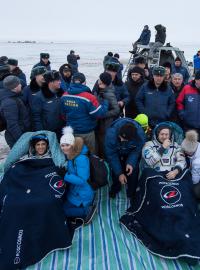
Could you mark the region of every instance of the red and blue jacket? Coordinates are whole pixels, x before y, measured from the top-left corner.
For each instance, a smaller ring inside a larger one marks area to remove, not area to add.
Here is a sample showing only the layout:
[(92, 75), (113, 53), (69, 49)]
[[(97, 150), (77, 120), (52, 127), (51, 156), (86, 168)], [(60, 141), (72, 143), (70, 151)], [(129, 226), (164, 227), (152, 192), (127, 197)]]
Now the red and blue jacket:
[(93, 95), (88, 87), (84, 85), (75, 83), (75, 84), (71, 83), (68, 91), (64, 93), (61, 99), (61, 110), (63, 115), (66, 119), (66, 124), (71, 126), (73, 129), (75, 134), (85, 134), (90, 132), (94, 130), (97, 124), (97, 118), (105, 117), (106, 113), (108, 110), (108, 104), (105, 100), (101, 105), (98, 101), (97, 98)]
[(176, 98), (176, 103), (179, 116), (183, 121), (184, 123), (185, 124), (192, 128), (200, 128), (200, 90), (197, 89), (195, 85), (195, 81), (194, 80), (189, 84), (184, 86), (177, 99)]

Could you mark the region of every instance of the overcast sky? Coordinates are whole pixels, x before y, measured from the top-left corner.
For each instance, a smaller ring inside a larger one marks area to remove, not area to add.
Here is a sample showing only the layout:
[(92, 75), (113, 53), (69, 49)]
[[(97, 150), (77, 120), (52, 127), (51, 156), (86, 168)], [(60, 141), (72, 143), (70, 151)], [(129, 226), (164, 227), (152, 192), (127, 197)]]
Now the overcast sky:
[(111, 41), (113, 40), (128, 41), (137, 39), (144, 25), (148, 24), (152, 32), (152, 36), (151, 41), (154, 41), (155, 32), (154, 25), (161, 23), (167, 27), (167, 41), (176, 42), (189, 42), (187, 43), (199, 42), (200, 37), (199, 4), (199, 0), (169, 0), (165, 1), (157, 0), (145, 1), (127, 0), (47, 0), (22, 0), (6, 1), (0, 0), (1, 6), (1, 14), (0, 16), (1, 30), (0, 40), (45, 40), (60, 41), (83, 40), (94, 40)]

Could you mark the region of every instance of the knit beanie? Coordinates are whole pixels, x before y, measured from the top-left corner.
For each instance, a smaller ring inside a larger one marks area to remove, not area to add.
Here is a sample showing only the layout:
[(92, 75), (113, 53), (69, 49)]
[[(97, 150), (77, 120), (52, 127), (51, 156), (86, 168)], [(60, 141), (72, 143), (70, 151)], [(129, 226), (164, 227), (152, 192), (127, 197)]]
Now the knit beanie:
[(187, 131), (186, 134), (185, 138), (182, 143), (181, 146), (184, 152), (189, 153), (195, 153), (196, 150), (198, 145), (198, 133), (194, 130), (189, 130), (191, 131)]
[(3, 84), (4, 88), (11, 90), (15, 89), (20, 83), (20, 79), (18, 77), (11, 75), (7, 76), (3, 81)]
[(105, 73), (101, 73), (99, 77), (102, 82), (106, 85), (109, 86), (110, 85), (112, 81), (112, 77), (111, 76), (108, 72), (103, 72)]
[(136, 135), (136, 126), (135, 128), (134, 124), (128, 123), (124, 125), (120, 128), (119, 132), (119, 136), (128, 141), (130, 141), (134, 139)]
[(134, 67), (129, 70), (129, 74), (136, 73), (137, 73), (144, 77), (145, 73), (144, 74), (144, 69), (141, 68), (137, 66)]
[(60, 140), (60, 145), (64, 144), (73, 145), (75, 141), (75, 138), (73, 134), (73, 130), (70, 126), (66, 126), (68, 127), (63, 128), (63, 135)]
[(85, 82), (86, 80), (86, 78), (84, 74), (79, 72), (78, 72), (74, 74), (72, 80), (73, 83), (81, 83), (81, 84)]
[(181, 63), (181, 61), (180, 57), (177, 56), (174, 61), (177, 62), (175, 61), (180, 61)]
[(30, 141), (31, 146), (34, 148), (35, 148), (35, 145), (40, 141), (44, 141), (48, 144), (46, 145), (49, 145), (49, 142), (47, 136), (44, 134), (39, 134), (34, 136), (33, 136)]
[(9, 58), (7, 62), (8, 65), (18, 66), (18, 60)]

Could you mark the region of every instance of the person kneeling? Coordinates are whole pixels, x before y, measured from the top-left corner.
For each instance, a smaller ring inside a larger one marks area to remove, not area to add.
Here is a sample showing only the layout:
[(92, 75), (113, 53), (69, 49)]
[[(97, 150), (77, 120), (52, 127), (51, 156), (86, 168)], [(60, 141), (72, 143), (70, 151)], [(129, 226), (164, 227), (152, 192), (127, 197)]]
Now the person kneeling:
[(88, 149), (84, 143), (82, 137), (74, 137), (73, 133), (73, 129), (70, 127), (64, 127), (64, 135), (61, 137), (60, 142), (61, 149), (66, 156), (68, 161), (67, 164), (67, 172), (65, 175), (64, 180), (69, 184), (68, 189), (67, 195), (67, 199), (64, 205), (64, 210), (67, 217), (76, 217), (84, 219), (84, 223), (86, 224), (90, 222), (96, 210), (96, 206), (93, 202), (95, 193), (94, 192), (88, 181), (90, 177), (90, 164), (88, 156), (87, 158)]

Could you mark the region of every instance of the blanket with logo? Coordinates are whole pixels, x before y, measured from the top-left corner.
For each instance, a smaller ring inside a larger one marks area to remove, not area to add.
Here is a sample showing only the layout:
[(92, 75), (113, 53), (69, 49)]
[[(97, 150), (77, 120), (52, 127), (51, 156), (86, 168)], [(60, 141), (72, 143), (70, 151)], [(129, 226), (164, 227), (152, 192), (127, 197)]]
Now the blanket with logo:
[(120, 220), (123, 225), (151, 252), (156, 255), (166, 258), (179, 258), (200, 259), (200, 215), (198, 209), (198, 205), (193, 194), (191, 176), (188, 170), (186, 170), (179, 174), (175, 180), (167, 180), (165, 177), (165, 172), (159, 173), (152, 169), (144, 169), (144, 170), (140, 179), (135, 198), (133, 207), (128, 209), (125, 215), (122, 216)]
[(56, 171), (56, 168), (51, 158), (45, 158), (43, 159), (25, 159), (15, 163), (6, 172), (0, 185), (0, 269), (19, 269), (24, 268), (37, 262), (43, 258), (50, 252), (57, 249), (64, 249), (71, 246), (72, 234), (65, 219), (62, 203), (62, 196), (65, 190), (63, 181)]

